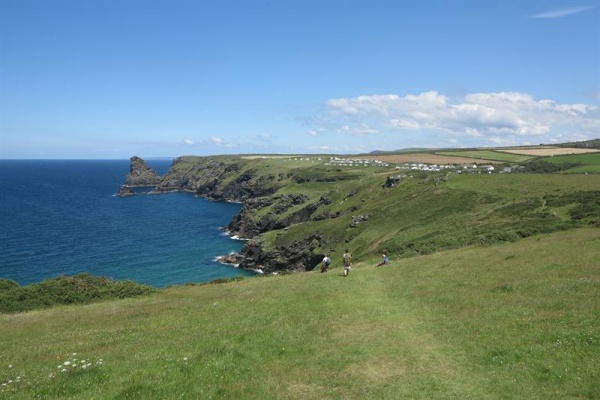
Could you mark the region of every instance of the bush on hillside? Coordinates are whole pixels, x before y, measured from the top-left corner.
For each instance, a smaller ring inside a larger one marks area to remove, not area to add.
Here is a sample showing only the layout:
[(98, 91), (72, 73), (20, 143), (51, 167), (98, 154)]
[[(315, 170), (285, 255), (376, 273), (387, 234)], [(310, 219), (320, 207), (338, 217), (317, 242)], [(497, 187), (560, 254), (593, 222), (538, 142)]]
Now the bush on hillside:
[(558, 164), (550, 163), (546, 161), (542, 160), (533, 160), (533, 161), (523, 164), (521, 169), (518, 171), (528, 173), (552, 173), (564, 171), (581, 166), (584, 164), (578, 163), (571, 163), (567, 162)]
[(18, 285), (16, 282), (6, 279), (0, 279), (0, 292), (1, 292), (12, 289), (19, 286)]
[(592, 140), (576, 142), (570, 142), (559, 144), (556, 146), (561, 147), (577, 148), (596, 149), (600, 149), (600, 139), (592, 139)]
[(0, 280), (0, 313), (14, 313), (51, 307), (55, 305), (74, 304), (85, 304), (102, 300), (128, 298), (156, 292), (155, 288), (129, 281), (115, 281), (106, 277), (93, 276), (85, 273), (72, 276), (61, 276), (38, 283), (24, 286), (20, 286), (14, 282), (7, 280)]
[(554, 207), (561, 207), (573, 204), (573, 208), (569, 212), (571, 219), (575, 221), (588, 220), (593, 224), (600, 220), (600, 191), (577, 191), (579, 192), (568, 193), (561, 196), (556, 196), (552, 195), (543, 197), (547, 206)]
[(591, 191), (589, 192), (577, 192), (576, 197), (578, 204), (570, 211), (571, 219), (576, 220), (591, 219), (596, 221), (600, 219), (600, 191)]

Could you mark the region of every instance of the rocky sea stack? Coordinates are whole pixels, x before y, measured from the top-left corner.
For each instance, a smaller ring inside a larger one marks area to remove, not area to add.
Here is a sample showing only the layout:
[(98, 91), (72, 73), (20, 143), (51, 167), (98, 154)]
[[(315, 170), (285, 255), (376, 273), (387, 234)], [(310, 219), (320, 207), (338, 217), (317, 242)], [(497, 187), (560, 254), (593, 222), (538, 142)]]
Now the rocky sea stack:
[(139, 187), (153, 187), (158, 185), (161, 183), (162, 179), (156, 172), (155, 170), (148, 166), (142, 158), (133, 155), (130, 160), (130, 170), (125, 179), (125, 184), (121, 186), (118, 195), (121, 196), (135, 194), (132, 188)]

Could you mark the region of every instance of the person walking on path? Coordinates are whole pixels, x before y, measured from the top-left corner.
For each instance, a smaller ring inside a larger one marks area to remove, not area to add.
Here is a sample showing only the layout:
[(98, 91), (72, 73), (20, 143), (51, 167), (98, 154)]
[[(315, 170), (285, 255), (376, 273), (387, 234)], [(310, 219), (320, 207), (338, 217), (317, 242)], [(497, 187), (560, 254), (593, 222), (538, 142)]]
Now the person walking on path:
[(343, 263), (344, 273), (344, 277), (348, 276), (349, 272), (351, 268), (352, 261), (352, 257), (351, 254), (348, 249), (346, 249), (344, 254), (343, 255)]
[(325, 254), (325, 255), (322, 261), (321, 269), (321, 273), (326, 272), (328, 272), (329, 267), (331, 263), (331, 260), (328, 254)]

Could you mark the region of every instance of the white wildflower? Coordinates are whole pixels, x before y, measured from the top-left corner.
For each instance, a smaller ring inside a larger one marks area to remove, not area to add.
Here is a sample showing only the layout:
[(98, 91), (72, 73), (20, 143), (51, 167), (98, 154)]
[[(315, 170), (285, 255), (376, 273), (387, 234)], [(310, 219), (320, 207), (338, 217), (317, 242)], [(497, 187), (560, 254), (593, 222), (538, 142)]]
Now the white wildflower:
[(63, 363), (64, 366), (68, 366), (72, 363), (69, 361), (67, 361)]

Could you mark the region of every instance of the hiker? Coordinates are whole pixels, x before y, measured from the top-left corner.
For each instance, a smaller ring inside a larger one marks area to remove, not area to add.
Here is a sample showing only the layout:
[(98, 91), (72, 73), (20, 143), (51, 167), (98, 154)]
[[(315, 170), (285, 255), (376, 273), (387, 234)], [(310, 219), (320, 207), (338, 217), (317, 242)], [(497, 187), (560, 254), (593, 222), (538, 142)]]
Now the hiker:
[(344, 273), (344, 277), (348, 276), (349, 272), (351, 268), (352, 258), (351, 254), (348, 249), (346, 249), (344, 254), (343, 255), (343, 261)]
[(376, 266), (380, 267), (378, 266), (388, 265), (389, 263), (389, 259), (385, 251), (382, 254), (382, 258), (380, 263)]
[(331, 263), (331, 260), (328, 254), (325, 254), (325, 255), (322, 261), (321, 268), (321, 273), (326, 272), (328, 272), (329, 267)]

